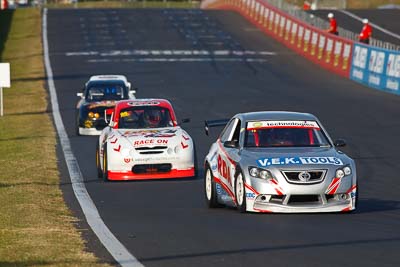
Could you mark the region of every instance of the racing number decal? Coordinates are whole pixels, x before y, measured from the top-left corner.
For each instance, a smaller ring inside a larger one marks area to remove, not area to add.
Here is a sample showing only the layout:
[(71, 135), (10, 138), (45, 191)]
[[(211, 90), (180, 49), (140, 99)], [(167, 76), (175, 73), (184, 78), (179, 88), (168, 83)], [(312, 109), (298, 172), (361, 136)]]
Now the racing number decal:
[(218, 172), (221, 176), (227, 180), (230, 185), (232, 184), (231, 181), (231, 174), (229, 166), (229, 163), (226, 162), (221, 156), (222, 155), (218, 155), (217, 163), (218, 167)]

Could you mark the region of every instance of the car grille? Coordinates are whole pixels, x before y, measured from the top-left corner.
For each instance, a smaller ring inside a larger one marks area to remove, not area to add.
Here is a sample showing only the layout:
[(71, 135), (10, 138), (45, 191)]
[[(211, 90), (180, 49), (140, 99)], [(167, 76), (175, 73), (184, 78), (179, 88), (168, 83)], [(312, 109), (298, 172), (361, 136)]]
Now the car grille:
[(156, 146), (154, 147), (144, 147), (136, 148), (137, 151), (141, 154), (160, 154), (164, 152), (163, 150), (167, 149), (169, 147), (165, 146)]
[(137, 174), (150, 173), (163, 173), (171, 171), (172, 165), (170, 164), (137, 164), (139, 165), (134, 165), (132, 169), (132, 172)]
[(302, 184), (312, 184), (321, 182), (325, 178), (326, 170), (313, 170), (305, 171), (301, 170), (303, 171), (282, 171), (282, 173), (286, 179), (289, 183)]

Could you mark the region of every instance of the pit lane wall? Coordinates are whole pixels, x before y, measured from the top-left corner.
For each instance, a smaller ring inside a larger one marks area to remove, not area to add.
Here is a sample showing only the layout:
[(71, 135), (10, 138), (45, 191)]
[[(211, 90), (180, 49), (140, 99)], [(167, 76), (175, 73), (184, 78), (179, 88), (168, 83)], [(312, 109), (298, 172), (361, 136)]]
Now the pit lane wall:
[(236, 11), (246, 18), (259, 28), (265, 33), (271, 36), (282, 43), (289, 48), (295, 51), (314, 63), (319, 65), (330, 71), (342, 76), (375, 88), (399, 94), (400, 74), (400, 54), (396, 52), (363, 45), (341, 37), (327, 33), (320, 29), (307, 24), (284, 12), (264, 0), (203, 0), (201, 4), (201, 8), (206, 9), (223, 9)]

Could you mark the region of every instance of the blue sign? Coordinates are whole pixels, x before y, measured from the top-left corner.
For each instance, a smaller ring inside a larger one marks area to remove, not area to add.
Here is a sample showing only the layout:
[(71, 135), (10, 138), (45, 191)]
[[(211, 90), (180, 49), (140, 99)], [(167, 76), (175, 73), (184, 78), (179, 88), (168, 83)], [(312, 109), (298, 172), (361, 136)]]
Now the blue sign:
[(360, 44), (355, 44), (354, 47), (350, 75), (350, 79), (374, 88), (391, 92), (391, 93), (400, 94), (400, 52), (382, 49)]

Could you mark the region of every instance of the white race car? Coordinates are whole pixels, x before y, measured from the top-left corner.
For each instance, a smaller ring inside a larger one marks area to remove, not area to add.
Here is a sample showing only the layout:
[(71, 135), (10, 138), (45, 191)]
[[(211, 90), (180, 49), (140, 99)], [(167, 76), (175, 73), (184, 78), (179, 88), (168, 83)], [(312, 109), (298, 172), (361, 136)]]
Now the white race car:
[(76, 129), (77, 135), (99, 135), (104, 127), (106, 126), (106, 121), (115, 105), (116, 101), (127, 99), (135, 99), (135, 95), (137, 88), (132, 88), (130, 83), (124, 75), (96, 75), (90, 77), (89, 81), (85, 83), (84, 87), (82, 92), (76, 94), (80, 97), (76, 109), (77, 127)]
[[(129, 180), (175, 178), (191, 177), (195, 176), (194, 155), (194, 147), (192, 139), (187, 132), (178, 125), (174, 111), (169, 101), (162, 99), (138, 99), (134, 100), (125, 100), (117, 102), (108, 126), (104, 128), (99, 138), (96, 151), (96, 162), (99, 178), (106, 180)], [(184, 120), (181, 122), (186, 122), (189, 120)]]

